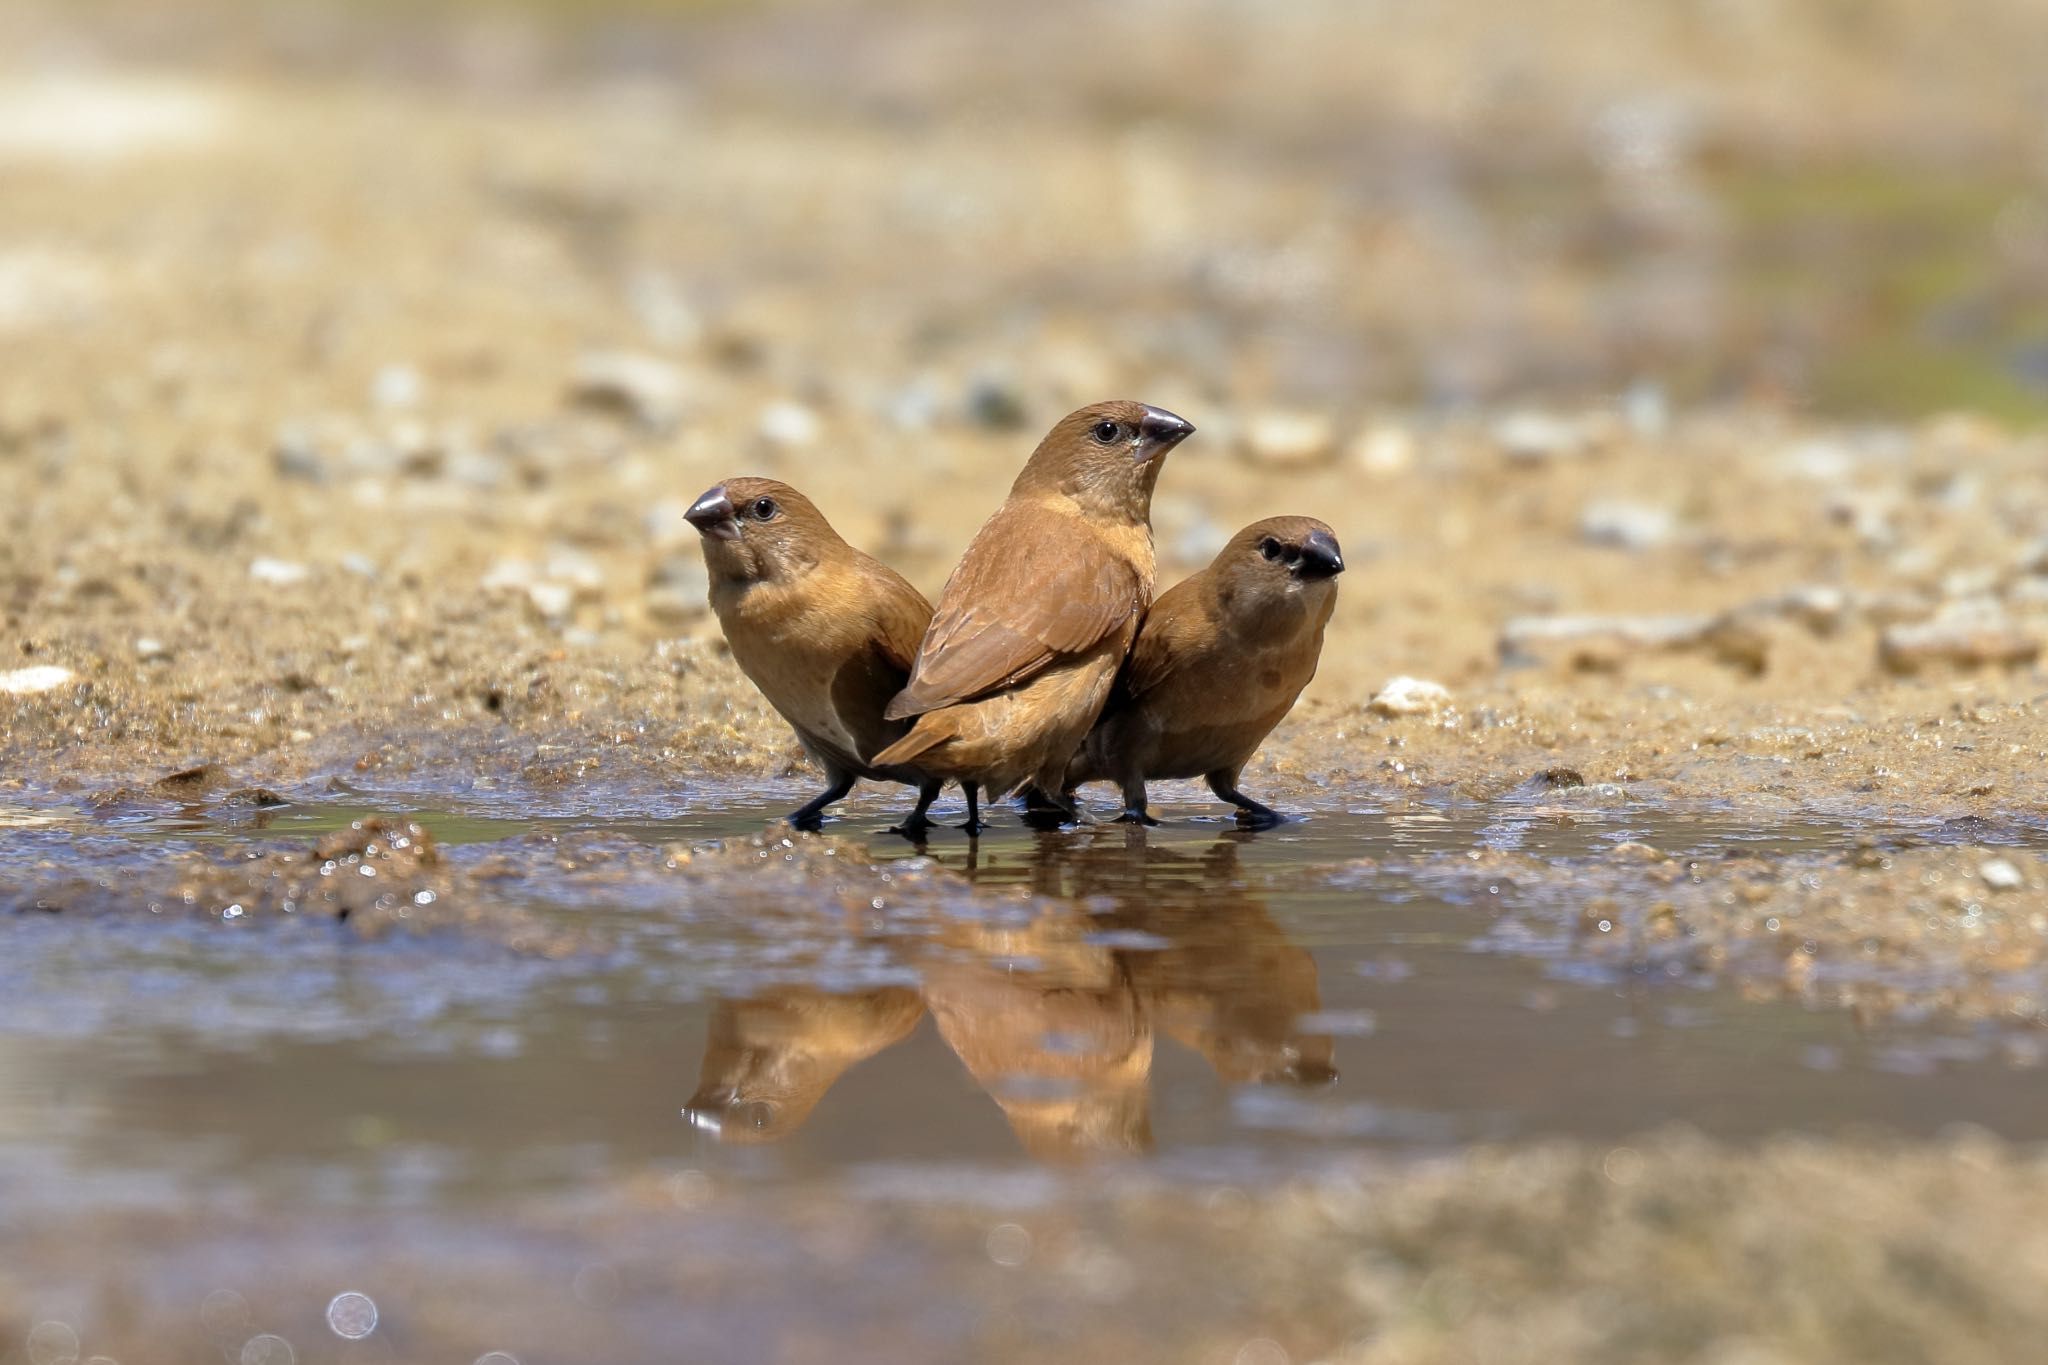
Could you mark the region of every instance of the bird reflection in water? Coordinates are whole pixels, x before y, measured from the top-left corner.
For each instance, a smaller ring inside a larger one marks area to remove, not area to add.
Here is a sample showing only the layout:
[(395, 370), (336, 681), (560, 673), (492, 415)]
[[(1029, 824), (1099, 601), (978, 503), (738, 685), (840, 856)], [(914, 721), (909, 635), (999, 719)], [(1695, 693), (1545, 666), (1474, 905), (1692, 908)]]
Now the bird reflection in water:
[(903, 1040), (914, 1030), (926, 1007), (917, 992), (903, 987), (836, 995), (808, 986), (788, 986), (740, 1001), (721, 1001), (713, 1011), (698, 1087), (684, 1112), (691, 1125), (734, 1143), (775, 1143), (800, 1128), (823, 1095), (852, 1065)]
[(1040, 836), (1024, 857), (1003, 861), (974, 858), (962, 869), (978, 885), (1021, 885), (1039, 896), (1040, 912), (1027, 923), (959, 922), (919, 963), (920, 986), (835, 996), (810, 987), (785, 987), (717, 1006), (697, 1091), (685, 1112), (694, 1125), (730, 1142), (774, 1142), (794, 1133), (845, 1070), (907, 1037), (928, 1008), (945, 1043), (999, 1108), (1026, 1151), (1048, 1162), (1144, 1152), (1152, 1148), (1149, 1083), (1156, 1032), (1202, 1055), (1226, 1084), (1326, 1085), (1336, 1080), (1331, 1037), (1299, 1031), (1296, 1020), (1321, 1008), (1316, 967), (1310, 952), (1290, 941), (1243, 879), (1237, 855), (1245, 834), (1226, 837), (1194, 856), (1148, 844), (1142, 827), (1097, 828)]

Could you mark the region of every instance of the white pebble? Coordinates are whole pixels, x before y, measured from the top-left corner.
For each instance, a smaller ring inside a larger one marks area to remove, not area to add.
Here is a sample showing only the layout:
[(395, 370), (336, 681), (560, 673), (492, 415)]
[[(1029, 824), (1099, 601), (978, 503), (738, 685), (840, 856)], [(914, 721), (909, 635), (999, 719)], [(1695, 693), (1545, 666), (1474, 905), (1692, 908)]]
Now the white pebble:
[(1987, 861), (1980, 866), (1979, 875), (1989, 888), (2001, 891), (2022, 889), (2025, 885), (2025, 878), (2019, 868), (2008, 859), (1996, 858)]
[(253, 580), (273, 586), (292, 586), (303, 582), (310, 576), (310, 571), (304, 564), (266, 556), (255, 559), (249, 566), (249, 575)]
[(1245, 429), (1242, 451), (1253, 464), (1273, 468), (1297, 468), (1321, 464), (1334, 453), (1334, 432), (1329, 419), (1322, 414), (1301, 412), (1269, 412), (1254, 417)]
[(74, 675), (69, 669), (51, 665), (29, 667), (0, 674), (0, 694), (27, 695), (51, 691), (74, 681)]
[(1389, 681), (1369, 702), (1369, 709), (1379, 715), (1393, 717), (1437, 714), (1450, 705), (1452, 697), (1448, 689), (1439, 683), (1407, 676), (1400, 676)]
[(1512, 462), (1534, 465), (1585, 453), (1591, 445), (1589, 434), (1581, 423), (1540, 412), (1526, 411), (1510, 414), (1494, 425), (1492, 433), (1494, 441), (1503, 456)]
[(1665, 507), (1618, 498), (1597, 498), (1587, 503), (1581, 511), (1579, 526), (1581, 537), (1589, 543), (1639, 551), (1656, 548), (1671, 539), (1675, 525), (1674, 513)]
[(1356, 437), (1351, 448), (1352, 461), (1362, 472), (1377, 477), (1392, 477), (1408, 472), (1416, 464), (1416, 443), (1411, 433), (1403, 427), (1389, 424), (1367, 428)]
[(381, 367), (374, 376), (371, 388), (371, 401), (376, 407), (386, 410), (396, 410), (416, 407), (423, 401), (425, 384), (418, 370), (406, 365), (393, 364)]
[(626, 352), (590, 352), (579, 357), (571, 378), (571, 395), (578, 403), (625, 413), (649, 428), (668, 429), (679, 420), (686, 404), (688, 385), (683, 372), (667, 361), (648, 355)]
[(821, 423), (816, 414), (806, 406), (792, 401), (778, 401), (768, 405), (761, 413), (758, 425), (760, 436), (770, 444), (782, 448), (804, 447), (815, 443), (821, 433)]

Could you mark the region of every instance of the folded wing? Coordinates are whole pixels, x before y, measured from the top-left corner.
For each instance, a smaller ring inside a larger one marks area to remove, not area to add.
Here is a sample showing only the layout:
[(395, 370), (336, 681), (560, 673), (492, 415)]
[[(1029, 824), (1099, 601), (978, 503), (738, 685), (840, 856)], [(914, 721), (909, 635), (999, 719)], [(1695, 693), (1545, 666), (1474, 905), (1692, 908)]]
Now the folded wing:
[(1033, 676), (1058, 659), (1088, 651), (1144, 609), (1144, 586), (1135, 567), (1063, 515), (1038, 506), (1011, 504), (1003, 507), (978, 535), (946, 587), (921, 647), (909, 683), (887, 708), (888, 718), (915, 716), (1005, 689)]

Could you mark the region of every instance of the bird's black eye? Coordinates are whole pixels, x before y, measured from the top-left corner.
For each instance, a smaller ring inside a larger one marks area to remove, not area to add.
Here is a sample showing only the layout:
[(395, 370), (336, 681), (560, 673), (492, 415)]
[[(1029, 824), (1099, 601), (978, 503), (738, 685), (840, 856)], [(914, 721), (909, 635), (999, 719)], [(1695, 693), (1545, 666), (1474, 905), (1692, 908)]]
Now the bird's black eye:
[(1259, 543), (1259, 550), (1263, 557), (1270, 561), (1277, 561), (1281, 556), (1281, 548), (1279, 543), (1274, 537), (1266, 537)]
[(750, 508), (751, 513), (756, 519), (764, 522), (773, 518), (779, 509), (777, 503), (771, 498), (763, 497), (756, 500)]
[(1117, 421), (1105, 420), (1097, 423), (1092, 432), (1093, 437), (1102, 444), (1114, 444), (1123, 434), (1123, 427)]

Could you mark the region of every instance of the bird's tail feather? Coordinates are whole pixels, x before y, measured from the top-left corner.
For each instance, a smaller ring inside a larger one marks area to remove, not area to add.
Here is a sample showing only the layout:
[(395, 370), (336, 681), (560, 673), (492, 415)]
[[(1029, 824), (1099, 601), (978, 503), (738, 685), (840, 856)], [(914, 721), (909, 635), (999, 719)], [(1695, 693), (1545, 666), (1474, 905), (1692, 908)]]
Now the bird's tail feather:
[(876, 766), (907, 765), (935, 745), (948, 737), (938, 726), (921, 723), (914, 726), (907, 734), (876, 754), (871, 761)]

